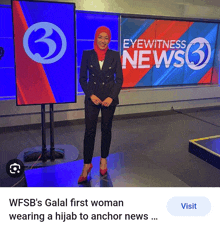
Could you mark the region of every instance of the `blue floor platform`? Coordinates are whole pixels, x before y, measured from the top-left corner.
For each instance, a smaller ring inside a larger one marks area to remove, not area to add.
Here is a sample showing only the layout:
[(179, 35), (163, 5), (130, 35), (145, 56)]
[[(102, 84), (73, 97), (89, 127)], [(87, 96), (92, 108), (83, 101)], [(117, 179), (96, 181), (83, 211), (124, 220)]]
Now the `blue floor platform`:
[(107, 160), (108, 164), (108, 173), (104, 176), (100, 175), (99, 171), (100, 157), (95, 157), (92, 162), (93, 166), (91, 172), (89, 177), (88, 175), (88, 181), (82, 184), (78, 184), (78, 179), (82, 171), (83, 165), (83, 160), (74, 161), (55, 165), (28, 170), (25, 171), (26, 182), (28, 187), (110, 187), (117, 186), (117, 183), (121, 181), (118, 180), (124, 181), (124, 175), (123, 177), (124, 169), (124, 153), (117, 153), (109, 155)]
[(134, 154), (130, 155), (124, 152), (117, 152), (119, 153), (109, 154), (107, 159), (108, 169), (107, 175), (101, 176), (99, 171), (100, 161), (100, 156), (94, 157), (92, 161), (93, 167), (87, 182), (78, 185), (78, 179), (81, 173), (83, 166), (83, 160), (80, 160), (62, 163), (57, 163), (53, 165), (35, 168), (25, 171), (26, 183), (27, 187), (188, 187), (188, 185), (177, 177), (165, 169), (151, 161), (146, 161), (143, 157), (139, 158)]
[(204, 160), (210, 164), (214, 166), (219, 169), (220, 169), (220, 135), (216, 135), (218, 136), (212, 136), (203, 138), (195, 139), (189, 141), (189, 152)]

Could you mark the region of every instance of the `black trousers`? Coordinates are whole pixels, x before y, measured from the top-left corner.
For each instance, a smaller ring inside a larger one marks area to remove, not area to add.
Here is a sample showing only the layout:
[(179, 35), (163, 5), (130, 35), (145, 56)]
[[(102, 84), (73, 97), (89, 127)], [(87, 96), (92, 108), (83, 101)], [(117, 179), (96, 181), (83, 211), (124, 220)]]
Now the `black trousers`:
[(85, 104), (85, 121), (86, 129), (85, 127), (84, 146), (83, 154), (84, 156), (84, 164), (90, 164), (92, 160), (94, 148), (96, 131), (97, 123), (99, 113), (101, 109), (101, 157), (106, 159), (109, 154), (109, 152), (111, 141), (111, 136), (112, 122), (116, 106), (111, 106), (107, 107), (100, 105), (96, 105), (94, 104), (90, 101), (86, 101)]

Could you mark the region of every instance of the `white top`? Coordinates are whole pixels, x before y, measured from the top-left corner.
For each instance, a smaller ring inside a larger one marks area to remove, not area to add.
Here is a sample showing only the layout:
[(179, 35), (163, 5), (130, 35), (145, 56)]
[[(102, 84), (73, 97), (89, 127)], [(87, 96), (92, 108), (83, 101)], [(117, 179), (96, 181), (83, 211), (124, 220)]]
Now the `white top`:
[(103, 61), (99, 61), (100, 68), (102, 71), (102, 65), (103, 67), (104, 59)]

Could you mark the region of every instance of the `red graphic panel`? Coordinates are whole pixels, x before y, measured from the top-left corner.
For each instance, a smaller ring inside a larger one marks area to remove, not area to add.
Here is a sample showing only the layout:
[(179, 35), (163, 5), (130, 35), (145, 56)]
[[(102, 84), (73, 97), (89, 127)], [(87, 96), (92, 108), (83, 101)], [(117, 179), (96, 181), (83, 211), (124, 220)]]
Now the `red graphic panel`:
[(207, 84), (205, 83), (210, 84), (212, 81), (212, 76), (213, 68), (211, 68), (204, 76), (198, 83), (201, 84)]
[(13, 0), (13, 15), (14, 31), (15, 53), (16, 73), (17, 95), (17, 101), (18, 105), (25, 104), (42, 104), (42, 101), (45, 101), (47, 103), (54, 103), (56, 102), (46, 75), (42, 65), (30, 59), (25, 52), (23, 45), (23, 38), (25, 33), (28, 28), (26, 21), (24, 16), (19, 2)]

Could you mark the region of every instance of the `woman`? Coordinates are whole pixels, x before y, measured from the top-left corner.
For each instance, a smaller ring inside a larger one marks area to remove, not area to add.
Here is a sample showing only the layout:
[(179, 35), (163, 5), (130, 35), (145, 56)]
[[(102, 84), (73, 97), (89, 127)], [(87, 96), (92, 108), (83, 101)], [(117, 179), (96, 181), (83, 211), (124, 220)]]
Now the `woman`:
[(81, 183), (87, 180), (87, 176), (92, 168), (92, 159), (93, 155), (97, 123), (99, 111), (101, 110), (101, 130), (102, 134), (101, 139), (101, 150), (100, 171), (101, 175), (105, 175), (107, 172), (107, 163), (106, 159), (108, 155), (111, 141), (111, 132), (113, 116), (117, 105), (119, 102), (118, 97), (123, 81), (122, 68), (119, 53), (108, 48), (108, 45), (111, 39), (111, 33), (108, 27), (102, 26), (96, 30), (94, 42), (94, 49), (85, 51), (83, 53), (81, 64), (80, 75), (79, 82), (85, 94), (85, 122), (86, 126), (84, 140), (84, 149), (83, 153), (84, 157), (84, 165), (82, 173), (77, 183)]

